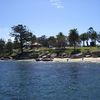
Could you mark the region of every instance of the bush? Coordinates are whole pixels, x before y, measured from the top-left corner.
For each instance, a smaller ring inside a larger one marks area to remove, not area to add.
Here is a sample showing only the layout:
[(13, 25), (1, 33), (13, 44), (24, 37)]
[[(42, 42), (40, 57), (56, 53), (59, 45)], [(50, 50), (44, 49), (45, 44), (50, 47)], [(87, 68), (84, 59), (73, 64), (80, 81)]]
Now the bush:
[(81, 50), (80, 49), (76, 49), (76, 50), (71, 52), (71, 56), (73, 54), (75, 54), (81, 53)]

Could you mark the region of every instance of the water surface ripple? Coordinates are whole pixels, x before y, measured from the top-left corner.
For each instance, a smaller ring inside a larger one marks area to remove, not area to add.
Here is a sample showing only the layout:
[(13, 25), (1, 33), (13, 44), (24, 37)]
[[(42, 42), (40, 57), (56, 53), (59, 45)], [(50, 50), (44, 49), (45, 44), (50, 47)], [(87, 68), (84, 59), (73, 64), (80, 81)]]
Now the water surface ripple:
[(13, 61), (3, 61), (1, 62), (0, 63), (0, 100), (100, 100), (100, 63), (43, 63), (29, 62), (25, 62), (19, 61), (21, 62)]

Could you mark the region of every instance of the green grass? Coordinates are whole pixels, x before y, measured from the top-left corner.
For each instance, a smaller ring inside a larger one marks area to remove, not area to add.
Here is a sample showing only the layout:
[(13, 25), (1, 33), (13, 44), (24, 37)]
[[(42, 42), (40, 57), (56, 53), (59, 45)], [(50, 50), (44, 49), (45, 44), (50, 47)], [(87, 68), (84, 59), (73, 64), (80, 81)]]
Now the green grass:
[[(72, 53), (74, 49), (74, 47), (67, 47), (64, 51), (51, 49), (52, 48), (40, 47), (42, 48), (34, 49), (27, 49), (23, 51), (30, 52), (28, 51), (35, 52), (33, 51), (40, 53), (47, 53), (45, 52), (52, 53), (64, 53), (68, 54), (68, 55)], [(76, 47), (76, 51), (79, 52), (85, 53), (88, 52), (100, 51), (100, 47)], [(12, 55), (17, 55), (15, 54), (19, 53), (19, 50), (17, 49), (15, 50), (14, 51)]]
[[(96, 51), (100, 51), (100, 47), (76, 47), (76, 50), (82, 52), (88, 52), (88, 51), (92, 52)], [(41, 47), (43, 48), (39, 48), (38, 50), (44, 52), (49, 51), (51, 53), (55, 53), (56, 51), (50, 48), (49, 48)], [(69, 54), (74, 50), (74, 47), (67, 47), (65, 51), (64, 52), (64, 53)]]
[(79, 50), (80, 48), (81, 52), (85, 52), (89, 51), (92, 52), (96, 51), (100, 51), (100, 48), (98, 47), (80, 47)]

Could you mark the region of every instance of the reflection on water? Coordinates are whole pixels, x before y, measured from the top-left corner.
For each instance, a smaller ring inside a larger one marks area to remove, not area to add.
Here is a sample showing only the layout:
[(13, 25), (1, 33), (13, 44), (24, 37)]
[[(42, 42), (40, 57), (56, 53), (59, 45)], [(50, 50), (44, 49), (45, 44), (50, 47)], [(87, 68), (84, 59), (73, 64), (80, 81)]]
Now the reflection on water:
[(12, 62), (7, 61), (5, 62), (0, 62), (0, 100), (100, 100), (100, 73), (100, 64), (92, 63), (43, 63), (25, 62), (16, 62), (18, 61)]

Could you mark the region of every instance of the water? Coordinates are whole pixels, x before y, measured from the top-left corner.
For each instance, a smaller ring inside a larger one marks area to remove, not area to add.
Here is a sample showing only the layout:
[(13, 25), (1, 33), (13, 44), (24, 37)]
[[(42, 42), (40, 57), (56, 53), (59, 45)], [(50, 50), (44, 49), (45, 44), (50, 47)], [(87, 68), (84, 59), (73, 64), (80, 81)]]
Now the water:
[(0, 100), (100, 100), (100, 63), (40, 63), (28, 62), (8, 61), (4, 61), (0, 62)]

